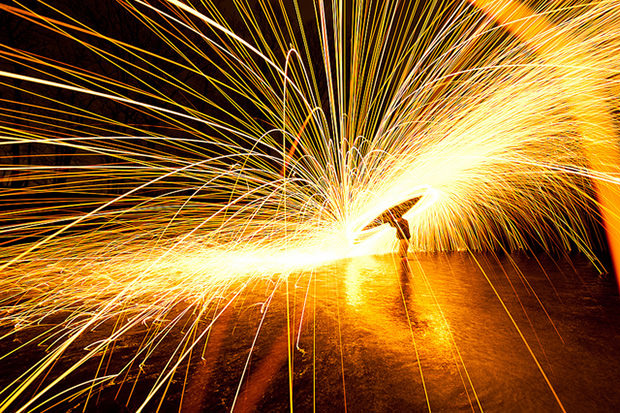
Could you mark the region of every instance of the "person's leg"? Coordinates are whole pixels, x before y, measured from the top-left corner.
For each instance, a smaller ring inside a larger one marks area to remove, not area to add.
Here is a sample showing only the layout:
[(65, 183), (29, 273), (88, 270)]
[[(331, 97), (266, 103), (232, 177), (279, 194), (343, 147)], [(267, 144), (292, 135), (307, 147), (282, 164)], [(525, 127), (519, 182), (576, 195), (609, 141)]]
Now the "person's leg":
[(402, 257), (406, 257), (407, 255), (408, 248), (409, 244), (409, 241), (406, 239), (403, 239), (399, 240), (399, 256)]

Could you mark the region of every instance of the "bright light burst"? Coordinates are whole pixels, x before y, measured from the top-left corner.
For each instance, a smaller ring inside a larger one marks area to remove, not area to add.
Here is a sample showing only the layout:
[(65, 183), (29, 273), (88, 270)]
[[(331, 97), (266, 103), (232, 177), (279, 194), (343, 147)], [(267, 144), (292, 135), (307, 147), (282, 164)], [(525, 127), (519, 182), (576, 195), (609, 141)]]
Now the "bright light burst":
[[(555, 36), (572, 39), (566, 48), (537, 51), (469, 2), (317, 1), (313, 3), (237, 0), (221, 9), (211, 1), (117, 0), (118, 15), (133, 16), (135, 28), (115, 27), (107, 32), (73, 17), (70, 9), (41, 2), (36, 7), (0, 5), (3, 15), (25, 20), (60, 43), (32, 51), (9, 42), (0, 46), (2, 94), (0, 140), (3, 149), (2, 232), (1, 324), (15, 326), (2, 339), (58, 313), (66, 320), (40, 337), (54, 339), (45, 357), (33, 363), (13, 385), (1, 391), (0, 411), (17, 408), (13, 403), (50, 369), (72, 342), (106, 320), (123, 315), (111, 336), (92, 344), (83, 359), (37, 392), (19, 411), (32, 409), (58, 392), (64, 378), (137, 324), (162, 316), (180, 302), (187, 302), (196, 324), (210, 303), (223, 298), (230, 303), (254, 277), (282, 277), (343, 257), (391, 251), (394, 236), (387, 224), (367, 231), (366, 226), (385, 210), (420, 194), (424, 199), (408, 213), (415, 250), (578, 249), (602, 269), (594, 251), (600, 243), (598, 206), (592, 182), (619, 183), (613, 162), (594, 169), (586, 149), (593, 145), (615, 145), (613, 124), (596, 134), (583, 134), (585, 119), (574, 111), (616, 110), (620, 61), (620, 3), (616, 1), (563, 1), (542, 3), (534, 10), (553, 24)], [(163, 386), (209, 327), (183, 339), (189, 344), (172, 357), (148, 398)], [(101, 375), (60, 397), (79, 393), (118, 376)], [(156, 346), (167, 330), (146, 337), (142, 347)], [(64, 59), (60, 49), (71, 43), (75, 54)], [(541, 44), (550, 41), (548, 32), (539, 38)]]

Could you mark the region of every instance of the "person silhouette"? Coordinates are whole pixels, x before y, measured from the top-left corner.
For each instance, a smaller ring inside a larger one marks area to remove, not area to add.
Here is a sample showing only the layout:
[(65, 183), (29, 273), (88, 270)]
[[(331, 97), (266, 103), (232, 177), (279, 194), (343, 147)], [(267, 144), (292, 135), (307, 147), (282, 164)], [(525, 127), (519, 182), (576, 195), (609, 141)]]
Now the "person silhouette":
[(391, 220), (390, 220), (389, 224), (395, 228), (396, 228), (396, 235), (399, 242), (399, 246), (398, 253), (399, 257), (406, 257), (409, 246), (410, 236), (410, 232), (409, 225), (408, 221), (401, 216), (398, 216)]

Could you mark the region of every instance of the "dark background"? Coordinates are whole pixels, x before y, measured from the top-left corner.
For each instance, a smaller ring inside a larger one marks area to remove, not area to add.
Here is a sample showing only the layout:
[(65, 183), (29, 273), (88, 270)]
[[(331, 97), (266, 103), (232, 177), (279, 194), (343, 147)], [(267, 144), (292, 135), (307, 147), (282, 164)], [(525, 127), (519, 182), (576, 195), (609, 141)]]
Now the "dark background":
[[(227, 141), (249, 150), (254, 144), (196, 121), (165, 116), (145, 108), (85, 94), (8, 78), (0, 78), (0, 132), (6, 136), (45, 139), (71, 139), (77, 137), (89, 146), (103, 148), (99, 154), (69, 146), (24, 142), (1, 145), (0, 151), (0, 218), (6, 227), (17, 228), (3, 233), (0, 246), (35, 240), (51, 231), (43, 226), (37, 231), (19, 229), (20, 225), (40, 218), (43, 209), (48, 216), (71, 217), (86, 212), (136, 186), (136, 178), (113, 167), (138, 165), (165, 168), (179, 166), (174, 160), (197, 161), (226, 152), (214, 142)], [(238, 81), (245, 81), (240, 66), (191, 30), (179, 30), (164, 17), (146, 7), (134, 5), (143, 15), (137, 14), (130, 1), (87, 1), (55, 0), (48, 5), (33, 1), (19, 3), (31, 11), (62, 22), (53, 29), (42, 27), (36, 18), (12, 9), (0, 10), (0, 70), (65, 83), (74, 83), (105, 93), (118, 93), (128, 98), (172, 110), (180, 109), (162, 98), (181, 104), (193, 115), (205, 119), (213, 118), (255, 136), (277, 126), (278, 119), (272, 109), (235, 89), (221, 86), (232, 83), (225, 74), (238, 71)], [(230, 2), (222, 0), (214, 10), (199, 5), (199, 11), (228, 24), (230, 29), (271, 56), (282, 65), (290, 44), (303, 45), (300, 27), (291, 2), (287, 2), (283, 10), (275, 0), (262, 9), (258, 1), (250, 2), (262, 39), (256, 39), (256, 28), (250, 27)], [(321, 103), (329, 115), (325, 69), (321, 63), (321, 46), (316, 33), (315, 11), (312, 2), (300, 2), (300, 16), (308, 46), (302, 59), (313, 64)], [(605, 256), (606, 244), (598, 217), (590, 212), (597, 207), (589, 204), (582, 216), (596, 248)], [(139, 194), (142, 200), (182, 186), (194, 187), (193, 178), (173, 177), (156, 187), (150, 187)], [(233, 42), (194, 17), (182, 13), (177, 16), (209, 36), (225, 44)], [(280, 80), (261, 59), (252, 59), (251, 64), (276, 91)], [(437, 20), (431, 30), (439, 30), (460, 2), (455, 1), (436, 6)], [(95, 174), (86, 186), (79, 183), (87, 178), (79, 168), (90, 165), (108, 165), (113, 169), (105, 178)], [(131, 49), (83, 32), (81, 27), (144, 49)], [(284, 26), (284, 12), (294, 24), (291, 32), (281, 29), (281, 37), (275, 36), (271, 25)], [(145, 139), (111, 142), (100, 140), (99, 136), (141, 136)], [(421, 17), (428, 12), (421, 7), (402, 9), (403, 20), (411, 14)], [(105, 154), (110, 149), (131, 151), (133, 155), (123, 158)], [(153, 5), (173, 15), (180, 13), (163, 2), (151, 1)], [(258, 149), (267, 155), (277, 155), (277, 142)], [(412, 27), (401, 36), (420, 36), (420, 27)], [(222, 194), (210, 194), (209, 202), (226, 201)], [(538, 11), (544, 10), (544, 2), (528, 2)], [(44, 171), (25, 169), (25, 165), (45, 167)], [(534, 234), (531, 244), (536, 251), (539, 244)], [(584, 182), (584, 190), (592, 194), (591, 184)], [(351, 7), (347, 7), (346, 21), (351, 20)], [(4, 2), (8, 6), (20, 8), (17, 2)], [(476, 65), (473, 57), (462, 66)], [(93, 85), (87, 77), (94, 74), (97, 79)], [(498, 228), (497, 237), (502, 239), (502, 231)], [(332, 14), (328, 2), (327, 17)], [(171, 42), (155, 34), (154, 29)], [(248, 79), (244, 87), (253, 87)], [(352, 28), (348, 23), (347, 38)]]

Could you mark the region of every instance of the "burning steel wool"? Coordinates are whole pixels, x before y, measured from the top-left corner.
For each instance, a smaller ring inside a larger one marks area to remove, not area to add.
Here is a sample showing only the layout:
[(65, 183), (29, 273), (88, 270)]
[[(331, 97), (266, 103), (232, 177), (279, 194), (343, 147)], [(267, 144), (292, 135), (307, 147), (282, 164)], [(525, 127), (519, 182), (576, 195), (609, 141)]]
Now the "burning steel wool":
[[(602, 272), (606, 269), (595, 253), (607, 231), (612, 257), (616, 257), (618, 174), (616, 113), (620, 74), (620, 1), (548, 1), (531, 9), (512, 1), (474, 1), (420, 2), (337, 0), (267, 2), (240, 0), (222, 5), (212, 1), (120, 0), (106, 5), (120, 21), (107, 25), (64, 2), (0, 5), (3, 20), (15, 36), (4, 35), (0, 50), (0, 143), (2, 147), (0, 343), (12, 349), (2, 359), (18, 355), (32, 344), (46, 348), (42, 357), (28, 361), (9, 386), (0, 390), (0, 411), (42, 411), (66, 400), (78, 400), (85, 408), (102, 387), (121, 383), (179, 326), (185, 332), (140, 404), (139, 412), (152, 400), (163, 399), (173, 376), (183, 375), (192, 353), (201, 350), (217, 318), (258, 279), (273, 280), (274, 287), (337, 259), (392, 252), (395, 232), (388, 224), (368, 226), (385, 211), (419, 196), (421, 200), (404, 213), (412, 231), (412, 251), (578, 250)], [(118, 340), (140, 326), (146, 326), (132, 358), (119, 370), (106, 369)], [(78, 343), (89, 342), (79, 359), (63, 364), (67, 351)], [(19, 29), (39, 32), (29, 44), (20, 44)], [(30, 341), (17, 345), (10, 340), (21, 331), (34, 332)], [(86, 379), (81, 368), (94, 359), (100, 367)], [(108, 334), (93, 333), (106, 322), (113, 325)]]

